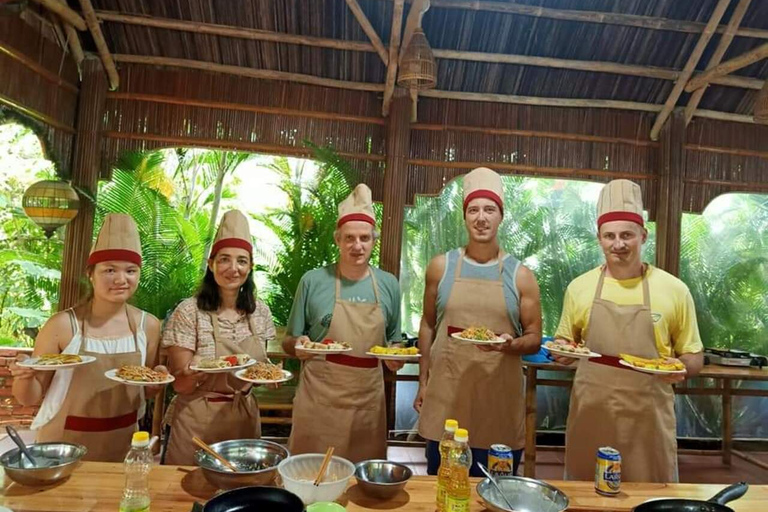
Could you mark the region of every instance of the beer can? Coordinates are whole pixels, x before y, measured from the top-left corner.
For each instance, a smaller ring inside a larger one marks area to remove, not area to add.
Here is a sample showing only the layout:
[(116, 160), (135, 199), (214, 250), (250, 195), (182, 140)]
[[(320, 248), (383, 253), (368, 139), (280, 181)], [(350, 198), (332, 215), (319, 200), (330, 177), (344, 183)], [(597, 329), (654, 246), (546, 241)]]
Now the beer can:
[(488, 468), (491, 474), (495, 476), (512, 476), (514, 464), (512, 450), (509, 446), (502, 444), (492, 444), (488, 453)]
[(621, 478), (621, 456), (619, 451), (610, 447), (602, 447), (597, 450), (597, 457), (595, 475), (595, 488), (597, 493), (610, 496), (616, 495), (620, 492)]

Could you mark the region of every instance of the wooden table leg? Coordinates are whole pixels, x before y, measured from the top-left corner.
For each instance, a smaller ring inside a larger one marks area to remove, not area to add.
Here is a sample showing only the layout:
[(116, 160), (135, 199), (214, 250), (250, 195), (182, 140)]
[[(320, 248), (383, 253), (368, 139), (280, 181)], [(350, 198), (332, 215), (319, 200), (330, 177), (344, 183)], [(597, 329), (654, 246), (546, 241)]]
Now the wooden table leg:
[(536, 397), (537, 383), (537, 368), (527, 367), (525, 399), (526, 417), (525, 423), (526, 433), (526, 439), (524, 453), (524, 477), (535, 478), (536, 468), (536, 438), (537, 416), (537, 401)]
[(731, 379), (725, 377), (722, 381), (723, 388), (722, 391), (722, 434), (723, 438), (722, 443), (722, 460), (725, 465), (731, 466), (731, 456), (733, 429), (732, 422), (732, 406), (731, 383)]

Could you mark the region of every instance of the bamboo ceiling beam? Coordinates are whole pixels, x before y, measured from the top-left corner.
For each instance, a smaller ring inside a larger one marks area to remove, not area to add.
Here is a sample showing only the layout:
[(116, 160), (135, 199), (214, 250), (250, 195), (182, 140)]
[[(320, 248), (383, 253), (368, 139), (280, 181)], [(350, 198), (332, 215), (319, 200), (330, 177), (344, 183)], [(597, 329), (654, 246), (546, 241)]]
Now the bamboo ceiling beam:
[[(73, 58), (74, 59), (79, 71), (84, 59), (84, 54), (78, 33), (72, 25), (63, 18), (61, 18), (63, 27), (66, 37), (67, 45)], [(61, 4), (66, 5), (66, 0), (56, 0)]]
[[(663, 30), (688, 33), (702, 33), (707, 25), (701, 22), (668, 19), (664, 18), (608, 12), (557, 9), (503, 2), (474, 1), (432, 0), (433, 7), (493, 12), (571, 21), (636, 27), (655, 30)], [(747, 37), (763, 39), (768, 39), (768, 30), (755, 28), (741, 27), (736, 32), (736, 37)], [(717, 26), (716, 33), (724, 33), (727, 26)]]
[(405, 26), (405, 31), (402, 38), (400, 53), (398, 59), (402, 59), (405, 50), (409, 44), (415, 30), (421, 26), (423, 16), (430, 7), (430, 0), (414, 0), (408, 15)]
[(722, 77), (742, 68), (768, 57), (768, 42), (753, 49), (722, 63), (717, 66), (707, 70), (690, 81), (684, 89), (688, 92), (692, 92), (704, 86), (716, 78)]
[(110, 11), (98, 10), (96, 14), (98, 19), (104, 21), (164, 29), (244, 39), (303, 45), (329, 48), (341, 50), (348, 50), (368, 52), (377, 52), (371, 43), (358, 41), (348, 41), (276, 32), (257, 29), (236, 27), (225, 25), (156, 17), (134, 14), (126, 14)]
[(64, 79), (60, 76), (46, 68), (38, 62), (32, 59), (25, 54), (0, 40), (0, 54), (4, 54), (20, 63), (42, 78), (51, 83), (76, 95), (79, 90), (77, 86)]
[(358, 0), (346, 0), (347, 5), (360, 24), (378, 54), (386, 67), (388, 64), (388, 54), (381, 40), (357, 1)]
[(695, 70), (695, 68), (714, 33), (731, 0), (719, 0), (704, 30), (700, 36), (679, 77), (668, 97), (661, 112), (657, 116), (650, 133), (651, 140), (658, 140), (659, 135), (664, 124), (676, 105), (678, 100), (684, 89), (686, 84)]
[[(711, 69), (717, 66), (721, 61), (731, 43), (738, 28), (752, 0), (740, 0), (730, 19), (714, 53), (707, 64), (707, 70)], [(684, 117), (686, 126), (690, 122), (705, 92), (705, 88), (701, 88), (693, 93), (686, 106)]]
[(87, 27), (86, 21), (78, 14), (64, 3), (59, 2), (59, 0), (33, 0), (52, 12), (60, 16), (60, 17), (80, 31), (85, 31)]
[(117, 90), (120, 82), (114, 60), (109, 50), (105, 40), (98, 20), (90, 0), (79, 0), (89, 30), (92, 36), (108, 78), (110, 90)]
[(404, 0), (394, 0), (389, 50), (389, 56), (382, 108), (382, 116), (388, 116), (390, 107), (393, 97), (398, 66), (398, 57), (401, 39), (402, 26), (404, 6)]
[(749, 115), (740, 114), (725, 112), (702, 109), (697, 109), (694, 114), (694, 117), (698, 117), (710, 119), (751, 124), (755, 124), (753, 116)]
[(253, 78), (293, 82), (314, 85), (336, 88), (375, 92), (383, 92), (384, 84), (361, 82), (355, 82), (324, 78), (311, 75), (301, 74), (270, 70), (258, 69), (193, 60), (137, 55), (117, 54), (113, 57), (117, 62), (139, 64), (174, 67), (199, 70)]

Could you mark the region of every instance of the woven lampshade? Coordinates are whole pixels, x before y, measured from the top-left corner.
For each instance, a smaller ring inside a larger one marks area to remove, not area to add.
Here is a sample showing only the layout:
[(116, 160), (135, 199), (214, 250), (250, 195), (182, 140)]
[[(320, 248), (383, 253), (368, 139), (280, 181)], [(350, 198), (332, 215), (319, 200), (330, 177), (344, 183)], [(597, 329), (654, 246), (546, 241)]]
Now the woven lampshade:
[(414, 32), (412, 37), (403, 55), (400, 66), (397, 82), (398, 85), (405, 88), (421, 90), (434, 88), (436, 84), (436, 67), (433, 53), (426, 37), (422, 29), (418, 27)]
[(56, 229), (68, 223), (78, 214), (80, 200), (76, 192), (67, 182), (55, 180), (44, 180), (31, 185), (25, 192), (22, 199), (22, 205), (26, 214), (45, 231), (46, 236), (50, 237)]
[(754, 107), (753, 114), (753, 118), (756, 123), (764, 124), (768, 124), (768, 79), (766, 81), (759, 93), (758, 93)]

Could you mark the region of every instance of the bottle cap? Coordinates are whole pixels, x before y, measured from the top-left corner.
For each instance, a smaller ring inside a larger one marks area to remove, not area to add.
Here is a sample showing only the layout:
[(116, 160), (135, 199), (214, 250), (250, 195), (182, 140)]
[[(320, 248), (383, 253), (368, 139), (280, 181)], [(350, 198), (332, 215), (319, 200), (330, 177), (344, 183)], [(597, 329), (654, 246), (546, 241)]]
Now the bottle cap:
[(458, 428), (458, 424), (457, 420), (451, 419), (447, 419), (445, 422), (445, 431), (452, 432), (453, 432)]
[(468, 442), (468, 432), (466, 429), (460, 428), (458, 429), (457, 429), (454, 437), (455, 441), (460, 442)]
[(132, 446), (147, 446), (149, 443), (149, 433), (145, 431), (138, 431), (133, 434), (132, 439)]

